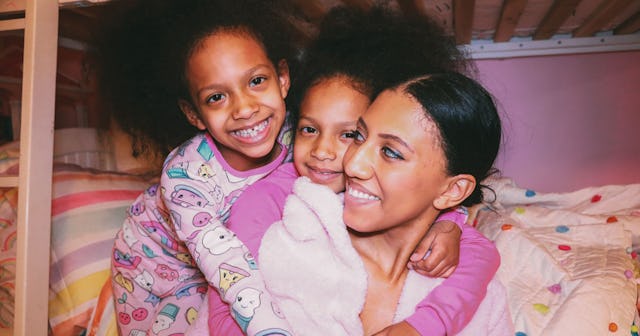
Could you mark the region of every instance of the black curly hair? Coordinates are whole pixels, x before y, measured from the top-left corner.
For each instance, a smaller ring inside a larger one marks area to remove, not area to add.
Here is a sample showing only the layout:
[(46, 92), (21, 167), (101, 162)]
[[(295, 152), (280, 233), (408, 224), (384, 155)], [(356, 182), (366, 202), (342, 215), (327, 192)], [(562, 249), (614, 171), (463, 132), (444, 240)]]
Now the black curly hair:
[(113, 2), (117, 5), (96, 36), (96, 50), (98, 87), (102, 103), (118, 124), (133, 140), (132, 154), (136, 157), (147, 155), (153, 159), (164, 158), (170, 150), (194, 135), (197, 129), (190, 125), (178, 107), (178, 99), (191, 101), (184, 76), (186, 61), (192, 50), (201, 39), (221, 29), (238, 29), (249, 34), (262, 44), (275, 67), (281, 59), (288, 61), (290, 69), (295, 67), (295, 56), (300, 52), (295, 44), (297, 37), (288, 17), (289, 13), (283, 2), (272, 0), (267, 1), (259, 0), (125, 0)]
[(288, 106), (290, 110), (290, 125), (296, 125), (299, 117), (299, 108), (307, 90), (320, 81), (340, 75), (350, 81), (354, 88), (372, 99), (383, 89), (404, 81), (418, 74), (423, 74), (454, 71), (459, 72), (472, 72), (474, 66), (467, 59), (462, 51), (457, 48), (454, 38), (448, 35), (440, 25), (428, 16), (405, 16), (401, 12), (382, 4), (377, 4), (366, 10), (355, 7), (337, 6), (330, 10), (322, 20), (317, 35), (302, 53), (300, 69), (293, 78), (288, 100)]

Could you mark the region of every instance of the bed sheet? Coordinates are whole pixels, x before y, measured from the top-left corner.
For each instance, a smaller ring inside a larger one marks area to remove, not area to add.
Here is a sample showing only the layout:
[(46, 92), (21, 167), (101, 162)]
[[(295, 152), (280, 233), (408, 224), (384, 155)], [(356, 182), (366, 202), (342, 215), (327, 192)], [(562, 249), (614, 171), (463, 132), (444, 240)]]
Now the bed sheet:
[(637, 253), (640, 234), (640, 184), (619, 186), (607, 186), (588, 188), (569, 193), (540, 193), (518, 186), (507, 177), (489, 180), (489, 185), (495, 192), (496, 198), (493, 203), (474, 208), (471, 217), (474, 225), (496, 244), (502, 258), (498, 276), (506, 287), (517, 336), (546, 335), (638, 335), (638, 280)]
[[(51, 335), (84, 335), (97, 302), (102, 286), (109, 277), (110, 253), (116, 232), (121, 227), (129, 207), (138, 195), (155, 180), (147, 177), (86, 169), (73, 165), (56, 165), (53, 177), (53, 187), (51, 235), (49, 298), (49, 322)], [(16, 255), (16, 209), (18, 193), (17, 188), (0, 188), (0, 328), (10, 328), (13, 323), (13, 309)]]

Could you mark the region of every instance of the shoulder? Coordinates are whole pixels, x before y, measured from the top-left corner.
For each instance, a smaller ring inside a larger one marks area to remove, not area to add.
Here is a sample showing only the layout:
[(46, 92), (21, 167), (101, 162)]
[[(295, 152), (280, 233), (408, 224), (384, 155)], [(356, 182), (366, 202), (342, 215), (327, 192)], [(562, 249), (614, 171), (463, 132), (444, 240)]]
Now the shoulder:
[(288, 163), (282, 165), (268, 175), (252, 184), (242, 193), (232, 208), (232, 212), (236, 209), (244, 208), (244, 211), (257, 207), (262, 208), (266, 207), (270, 208), (274, 207), (279, 208), (283, 207), (286, 197), (291, 194), (293, 185), (297, 176), (295, 169), (292, 164)]

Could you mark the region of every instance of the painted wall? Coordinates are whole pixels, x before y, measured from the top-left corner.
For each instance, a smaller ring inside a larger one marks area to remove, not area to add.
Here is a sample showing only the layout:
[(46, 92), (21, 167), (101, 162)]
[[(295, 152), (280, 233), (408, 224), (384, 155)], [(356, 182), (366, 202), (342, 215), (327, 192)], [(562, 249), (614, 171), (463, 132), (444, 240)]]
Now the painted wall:
[(544, 192), (567, 192), (590, 186), (617, 184), (640, 183), (640, 51), (518, 58), (499, 60), (476, 60), (479, 73), (477, 78), (494, 94), (503, 117), (505, 141), (496, 163), (504, 176), (511, 177), (520, 186)]

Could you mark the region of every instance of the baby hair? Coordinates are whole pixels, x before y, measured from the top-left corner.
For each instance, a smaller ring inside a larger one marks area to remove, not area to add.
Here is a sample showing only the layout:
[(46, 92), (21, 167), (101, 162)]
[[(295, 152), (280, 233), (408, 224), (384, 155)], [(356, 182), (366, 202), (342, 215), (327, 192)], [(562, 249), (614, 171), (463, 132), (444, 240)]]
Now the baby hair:
[(467, 71), (472, 68), (461, 51), (457, 48), (454, 40), (433, 20), (428, 17), (406, 17), (400, 12), (384, 5), (376, 5), (367, 10), (351, 7), (338, 6), (329, 11), (322, 20), (318, 33), (302, 54), (300, 70), (292, 81), (292, 87), (288, 101), (293, 125), (297, 123), (299, 108), (305, 93), (308, 89), (323, 80), (339, 76), (352, 84), (353, 88), (372, 99), (383, 89), (411, 78), (417, 73), (433, 73), (447, 71)]
[(465, 174), (471, 174), (478, 182), (473, 192), (461, 205), (470, 206), (483, 202), (483, 196), (482, 189), (486, 188), (479, 183), (496, 171), (492, 168), (498, 152), (501, 140), (501, 122), (492, 96), (477, 81), (458, 73), (450, 72), (430, 75), (418, 78), (401, 85), (399, 89), (413, 97), (423, 108), (428, 119), (434, 122), (439, 130), (440, 142), (447, 161), (446, 168), (450, 175)]
[(183, 0), (177, 1), (128, 0), (115, 2), (118, 6), (97, 36), (98, 42), (97, 54), (99, 62), (99, 86), (104, 100), (117, 123), (133, 139), (133, 156), (146, 155), (165, 157), (169, 151), (192, 136), (197, 130), (189, 124), (178, 106), (179, 98), (191, 102), (184, 75), (186, 63), (190, 54), (202, 39), (221, 30), (235, 31), (246, 34), (259, 42), (276, 68), (281, 60), (286, 60), (292, 69), (297, 50), (292, 42), (295, 35), (285, 6), (280, 1), (244, 0)]

